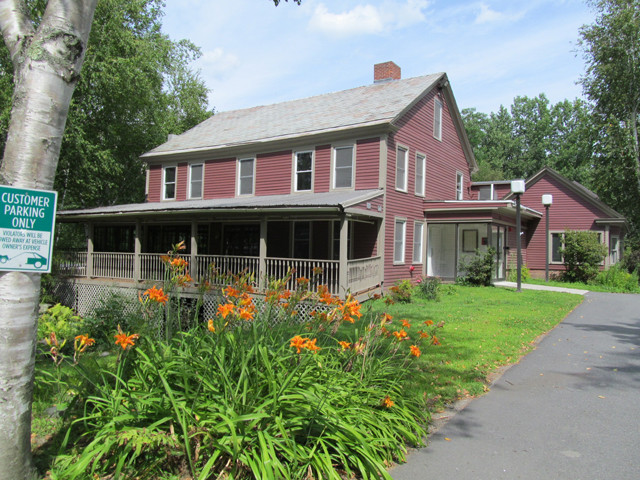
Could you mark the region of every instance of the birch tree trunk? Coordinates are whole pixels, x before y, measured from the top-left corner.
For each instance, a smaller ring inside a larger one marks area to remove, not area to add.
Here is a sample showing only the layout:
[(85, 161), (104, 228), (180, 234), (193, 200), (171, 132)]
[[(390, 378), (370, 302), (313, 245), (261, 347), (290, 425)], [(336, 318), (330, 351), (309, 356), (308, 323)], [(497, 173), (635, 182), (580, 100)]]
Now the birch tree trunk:
[[(49, 0), (38, 28), (27, 15), (28, 11), (24, 0), (0, 0), (0, 29), (14, 66), (14, 90), (12, 111), (7, 140), (0, 170), (0, 183), (18, 187), (51, 190), (53, 183), (63, 134), (71, 97), (80, 73), (97, 0)], [(30, 441), (31, 427), (31, 411), (37, 323), (37, 310), (39, 302), (40, 274), (16, 272), (0, 272), (0, 480), (20, 480), (33, 478)]]

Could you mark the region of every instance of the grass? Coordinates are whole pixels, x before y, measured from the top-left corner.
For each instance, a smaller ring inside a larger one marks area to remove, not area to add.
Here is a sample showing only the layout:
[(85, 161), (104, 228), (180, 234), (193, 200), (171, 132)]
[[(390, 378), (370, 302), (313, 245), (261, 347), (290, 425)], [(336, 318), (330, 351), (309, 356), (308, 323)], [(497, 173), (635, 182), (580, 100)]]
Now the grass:
[(381, 313), (387, 310), (395, 319), (407, 319), (412, 325), (408, 333), (410, 338), (415, 338), (424, 321), (431, 320), (436, 324), (445, 322), (438, 334), (441, 345), (431, 347), (420, 356), (421, 367), (428, 381), (415, 382), (411, 387), (413, 394), (427, 397), (432, 404), (441, 405), (452, 402), (461, 397), (481, 394), (487, 390), (487, 376), (499, 367), (517, 362), (520, 357), (532, 349), (537, 338), (554, 327), (583, 300), (581, 296), (571, 294), (527, 290), (520, 292), (508, 289), (485, 287), (446, 286), (439, 302), (427, 301), (414, 295), (412, 303), (387, 306), (379, 299), (372, 307)]
[(578, 289), (596, 292), (613, 293), (640, 293), (640, 285), (635, 291), (631, 292), (628, 291), (615, 286), (596, 284), (598, 283), (566, 282), (555, 280), (550, 280), (547, 282), (541, 279), (528, 279), (525, 283), (558, 287), (573, 289)]

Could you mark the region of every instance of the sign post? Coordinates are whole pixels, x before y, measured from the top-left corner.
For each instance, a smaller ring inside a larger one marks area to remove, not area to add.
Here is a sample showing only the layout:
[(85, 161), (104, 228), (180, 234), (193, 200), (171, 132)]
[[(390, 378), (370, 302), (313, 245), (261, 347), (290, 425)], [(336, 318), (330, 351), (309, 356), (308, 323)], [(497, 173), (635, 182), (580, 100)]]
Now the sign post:
[(51, 269), (57, 196), (58, 192), (19, 188), (7, 186), (0, 186), (0, 270), (9, 271), (18, 271), (42, 273), (49, 273)]

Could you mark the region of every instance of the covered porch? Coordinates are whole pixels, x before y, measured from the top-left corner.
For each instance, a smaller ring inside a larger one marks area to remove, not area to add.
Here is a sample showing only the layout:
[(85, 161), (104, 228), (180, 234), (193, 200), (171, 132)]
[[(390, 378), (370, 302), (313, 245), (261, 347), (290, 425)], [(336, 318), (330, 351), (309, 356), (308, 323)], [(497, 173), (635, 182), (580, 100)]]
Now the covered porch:
[(383, 263), (378, 247), (381, 243), (382, 214), (377, 207), (382, 193), (378, 190), (345, 194), (292, 195), (242, 199), (149, 203), (60, 212), (57, 221), (85, 224), (87, 250), (74, 252), (57, 252), (56, 272), (86, 281), (130, 283), (161, 282), (165, 277), (165, 266), (162, 258), (175, 243), (184, 242), (183, 256), (189, 263), (189, 271), (195, 286), (205, 280), (221, 284), (228, 274), (246, 274), (251, 276), (258, 291), (264, 291), (270, 279), (282, 279), (292, 272), (287, 288), (295, 289), (297, 277), (313, 279), (315, 284), (325, 284), (334, 295), (363, 294), (380, 286), (383, 278)]

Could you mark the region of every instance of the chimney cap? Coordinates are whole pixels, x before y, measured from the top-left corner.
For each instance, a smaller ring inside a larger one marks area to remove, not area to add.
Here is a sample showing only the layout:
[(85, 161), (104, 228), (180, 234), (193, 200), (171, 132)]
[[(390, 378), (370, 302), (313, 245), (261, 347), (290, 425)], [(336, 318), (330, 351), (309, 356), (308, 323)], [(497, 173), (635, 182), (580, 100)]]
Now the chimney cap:
[(401, 80), (401, 68), (396, 64), (392, 60), (387, 62), (379, 63), (374, 65), (374, 83), (378, 83), (388, 81), (397, 80)]

